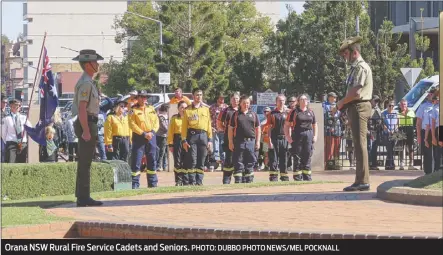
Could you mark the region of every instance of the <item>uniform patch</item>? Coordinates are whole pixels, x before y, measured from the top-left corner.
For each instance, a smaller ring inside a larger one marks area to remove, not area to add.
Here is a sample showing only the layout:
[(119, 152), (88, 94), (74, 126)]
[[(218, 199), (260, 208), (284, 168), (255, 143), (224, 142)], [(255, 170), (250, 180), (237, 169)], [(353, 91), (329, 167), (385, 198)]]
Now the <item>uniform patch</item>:
[(84, 91), (82, 91), (81, 94), (82, 97), (86, 97), (88, 94), (88, 92)]
[(138, 113), (137, 115), (142, 115), (142, 113)]

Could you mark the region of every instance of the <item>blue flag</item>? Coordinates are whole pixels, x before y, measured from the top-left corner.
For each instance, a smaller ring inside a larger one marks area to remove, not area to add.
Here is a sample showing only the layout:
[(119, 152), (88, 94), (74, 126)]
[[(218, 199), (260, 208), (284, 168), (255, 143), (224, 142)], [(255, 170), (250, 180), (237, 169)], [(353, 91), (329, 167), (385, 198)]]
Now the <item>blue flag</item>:
[(30, 138), (42, 146), (46, 146), (46, 140), (45, 129), (47, 125), (51, 123), (51, 120), (58, 105), (58, 94), (57, 89), (52, 72), (49, 59), (46, 48), (44, 48), (43, 62), (42, 75), (39, 87), (40, 101), (40, 116), (39, 121), (35, 127), (33, 128), (25, 125), (25, 129)]

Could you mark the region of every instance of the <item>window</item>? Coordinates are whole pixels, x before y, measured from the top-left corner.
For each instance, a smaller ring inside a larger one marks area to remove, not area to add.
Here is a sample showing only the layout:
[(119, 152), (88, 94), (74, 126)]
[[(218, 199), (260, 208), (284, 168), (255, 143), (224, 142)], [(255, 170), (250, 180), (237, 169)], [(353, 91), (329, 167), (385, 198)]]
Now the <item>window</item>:
[(431, 2), (429, 1), (412, 1), (411, 4), (411, 16), (414, 17), (421, 17), (421, 10), (419, 9), (423, 8), (423, 17), (430, 17), (431, 11)]
[(435, 17), (439, 17), (439, 13), (443, 11), (443, 1), (434, 1), (433, 4), (433, 15), (431, 16)]
[(408, 104), (408, 107), (413, 107), (426, 92), (431, 86), (434, 83), (427, 81), (421, 81), (415, 85), (405, 96), (404, 99), (407, 100)]

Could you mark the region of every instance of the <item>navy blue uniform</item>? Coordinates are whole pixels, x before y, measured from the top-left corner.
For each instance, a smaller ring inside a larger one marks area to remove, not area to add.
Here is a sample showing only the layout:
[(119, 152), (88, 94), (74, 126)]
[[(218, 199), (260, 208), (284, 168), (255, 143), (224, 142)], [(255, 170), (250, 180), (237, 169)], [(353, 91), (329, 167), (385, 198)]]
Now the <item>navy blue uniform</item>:
[(230, 184), (234, 168), (232, 157), (232, 152), (229, 148), (228, 130), (230, 123), (230, 121), (233, 115), (237, 110), (235, 109), (231, 106), (230, 106), (226, 108), (219, 114), (218, 119), (220, 121), (224, 124), (225, 128), (224, 137), (224, 141), (222, 145), (223, 146), (223, 150), (225, 153), (224, 161), (222, 166), (223, 176), (223, 184)]
[(252, 183), (254, 172), (254, 166), (256, 165), (257, 159), (255, 151), (255, 142), (256, 136), (255, 131), (257, 127), (259, 127), (258, 115), (253, 112), (249, 111), (246, 113), (238, 111), (233, 114), (229, 125), (233, 128), (234, 144), (233, 163), (234, 161), (234, 177), (235, 183), (239, 183), (243, 182), (248, 183)]
[(273, 145), (273, 150), (269, 150), (269, 158), (270, 174), (269, 181), (278, 181), (278, 176), (280, 171), (280, 181), (289, 181), (287, 170), (288, 154), (287, 155), (288, 147), (288, 143), (285, 137), (284, 132), (284, 124), (287, 116), (287, 112), (283, 110), (274, 109), (268, 117), (268, 122), (270, 130), (270, 135), (271, 141)]
[(299, 181), (303, 180), (308, 181), (312, 180), (311, 175), (311, 160), (313, 149), (313, 124), (316, 124), (315, 116), (313, 111), (309, 109), (303, 111), (299, 108), (301, 107), (297, 107), (291, 112), (288, 120), (292, 127), (292, 132), (291, 136), (293, 141), (292, 146), (292, 152), (294, 157), (299, 158), (299, 161), (295, 160), (293, 176), (294, 180)]

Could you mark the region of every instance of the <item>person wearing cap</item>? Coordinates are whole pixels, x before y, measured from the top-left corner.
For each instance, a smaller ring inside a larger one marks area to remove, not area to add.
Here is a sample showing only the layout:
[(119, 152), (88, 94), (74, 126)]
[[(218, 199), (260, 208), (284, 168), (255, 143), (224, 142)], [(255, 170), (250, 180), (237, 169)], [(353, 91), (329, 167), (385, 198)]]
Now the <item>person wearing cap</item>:
[(288, 114), (284, 107), (286, 98), (282, 93), (276, 97), (276, 108), (269, 114), (267, 119), (267, 123), (269, 127), (268, 134), (270, 134), (269, 148), (273, 149), (272, 153), (269, 153), (269, 163), (270, 167), (269, 176), (269, 180), (272, 182), (277, 182), (280, 173), (280, 181), (289, 181), (287, 169), (287, 160), (288, 142), (285, 138), (284, 127), (285, 121)]
[(175, 96), (171, 99), (169, 103), (172, 104), (177, 104), (181, 101), (184, 101), (189, 107), (191, 104), (191, 102), (189, 98), (185, 96), (182, 95), (182, 89), (180, 88), (175, 88), (174, 92), (175, 94)]
[(133, 133), (132, 138), (131, 168), (132, 168), (132, 189), (138, 189), (140, 185), (139, 181), (141, 170), (143, 156), (146, 154), (146, 160), (147, 162), (146, 167), (148, 187), (149, 188), (157, 187), (158, 182), (157, 173), (157, 151), (156, 134), (159, 129), (159, 118), (153, 106), (147, 104), (148, 93), (143, 90), (137, 95), (138, 102), (132, 108), (129, 113), (129, 119), (130, 127)]
[[(417, 140), (421, 147), (423, 167), (425, 174), (430, 174), (433, 170), (432, 165), (433, 159), (432, 152), (433, 148), (432, 145), (431, 136), (427, 136), (428, 140), (425, 139), (426, 124), (430, 124), (429, 120), (427, 123), (424, 119), (434, 107), (432, 100), (434, 94), (436, 90), (433, 88), (428, 91), (428, 94), (426, 100), (419, 107), (416, 112), (416, 124)], [(430, 145), (427, 148), (425, 140)], [(427, 119), (430, 120), (430, 118)]]
[[(2, 126), (4, 123), (3, 120), (5, 116), (6, 118), (6, 106), (8, 102), (6, 97), (7, 96), (2, 93), (1, 96), (1, 122)], [(4, 162), (5, 158), (5, 143), (2, 138), (0, 142), (1, 146), (1, 162)]]
[(325, 159), (325, 164), (327, 161), (334, 160), (338, 169), (339, 166), (337, 165), (339, 157), (341, 140), (341, 133), (340, 112), (337, 108), (336, 99), (337, 101), (337, 95), (334, 91), (327, 94), (327, 100), (324, 104), (325, 131), (324, 155)]
[(217, 127), (217, 119), (220, 114), (224, 109), (228, 107), (228, 105), (224, 103), (225, 95), (222, 93), (220, 93), (217, 98), (217, 102), (210, 106), (211, 121), (213, 134), (214, 155), (217, 162), (222, 162), (224, 159), (223, 140), (224, 134), (224, 130), (219, 130)]
[(356, 158), (356, 176), (355, 181), (352, 185), (345, 188), (344, 191), (362, 191), (369, 190), (369, 164), (367, 148), (367, 126), (370, 116), (372, 107), (370, 102), (372, 98), (373, 88), (373, 84), (372, 71), (370, 67), (360, 55), (362, 38), (358, 36), (344, 40), (340, 47), (340, 54), (351, 67), (349, 74), (346, 81), (347, 92), (344, 98), (337, 102), (338, 110), (342, 110), (345, 105), (348, 112)]
[(86, 50), (81, 50), (78, 56), (72, 60), (79, 62), (83, 72), (74, 89), (74, 98), (72, 106), (72, 117), (79, 116), (74, 123), (75, 134), (78, 138), (78, 156), (77, 173), (76, 188), (77, 206), (81, 207), (90, 206), (99, 206), (103, 203), (95, 200), (90, 197), (90, 170), (93, 158), (95, 154), (95, 149), (98, 137), (98, 130), (97, 125), (100, 108), (100, 93), (92, 78), (98, 71), (99, 67), (98, 61), (104, 58), (95, 52), (97, 51), (88, 49)]
[(203, 91), (197, 87), (193, 92), (194, 102), (185, 110), (182, 122), (182, 145), (185, 152), (185, 158), (184, 167), (187, 172), (189, 182), (187, 183), (190, 185), (203, 185), (205, 161), (208, 154), (208, 150), (212, 150), (212, 131), (211, 118), (209, 108), (203, 105)]
[(238, 109), (240, 94), (239, 92), (235, 92), (230, 95), (230, 100), (231, 106), (224, 108), (222, 112), (218, 114), (217, 120), (217, 124), (218, 130), (222, 130), (223, 136), (223, 141), (222, 145), (225, 155), (222, 161), (222, 170), (223, 174), (222, 183), (225, 184), (231, 184), (231, 178), (233, 173), (234, 167), (232, 159), (232, 152), (229, 148), (229, 142), (228, 133), (229, 123), (232, 116)]
[(129, 96), (128, 103), (129, 108), (132, 108), (137, 102), (137, 96), (138, 92), (135, 90), (130, 92), (129, 91), (130, 98)]
[(228, 131), (229, 145), (229, 149), (233, 152), (234, 172), (233, 174), (235, 183), (250, 183), (253, 181), (254, 171), (257, 161), (256, 153), (255, 152), (259, 150), (261, 136), (260, 125), (257, 114), (249, 109), (251, 100), (248, 96), (242, 96), (240, 99), (240, 105), (239, 110), (234, 113), (231, 118)]
[(124, 116), (123, 110), (129, 103), (125, 101), (119, 101), (114, 106), (113, 112), (108, 115), (104, 124), (104, 141), (107, 153), (107, 160), (121, 160), (127, 162), (129, 153), (129, 145), (132, 140), (132, 132), (129, 126), (128, 116)]
[(369, 163), (370, 165), (370, 170), (379, 170), (378, 165), (377, 159), (378, 153), (378, 147), (381, 142), (382, 132), (383, 128), (382, 121), (382, 112), (379, 107), (380, 99), (378, 95), (374, 95), (371, 101), (372, 110), (371, 111), (371, 116), (368, 123), (368, 135), (367, 142)]

